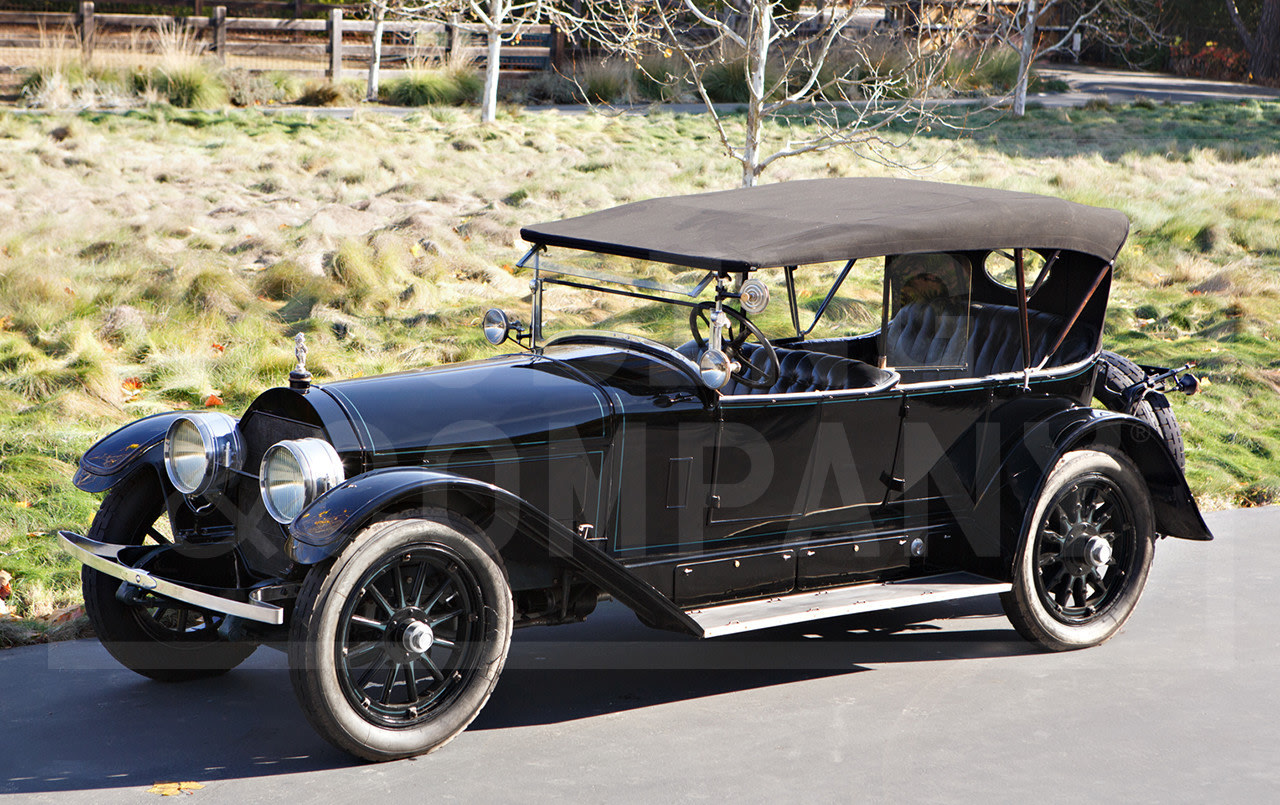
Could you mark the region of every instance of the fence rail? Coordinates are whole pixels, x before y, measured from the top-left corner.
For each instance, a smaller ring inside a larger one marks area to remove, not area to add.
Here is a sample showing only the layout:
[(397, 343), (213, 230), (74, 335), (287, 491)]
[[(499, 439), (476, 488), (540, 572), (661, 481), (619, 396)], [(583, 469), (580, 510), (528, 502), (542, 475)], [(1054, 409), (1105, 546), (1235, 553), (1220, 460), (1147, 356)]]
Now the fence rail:
[[(340, 80), (345, 72), (366, 68), (373, 55), (373, 21), (345, 19), (342, 9), (330, 7), (327, 19), (243, 17), (229, 16), (225, 5), (213, 6), (207, 16), (180, 16), (98, 13), (93, 2), (82, 2), (77, 13), (0, 11), (0, 63), (11, 68), (37, 66), (15, 62), (38, 59), (53, 37), (71, 37), (71, 48), (78, 48), (86, 61), (104, 53), (153, 53), (162, 46), (155, 32), (169, 28), (190, 37), (190, 46), (228, 65), (250, 70), (282, 69), (298, 72), (323, 72), (332, 80)], [(431, 59), (483, 64), (486, 58), (487, 32), (477, 24), (388, 21), (383, 24), (382, 60), (392, 63)], [(504, 71), (540, 70), (559, 64), (564, 54), (564, 38), (550, 25), (520, 28), (518, 41), (503, 45), (500, 68)]]
[[(333, 9), (343, 10), (344, 15), (354, 15), (368, 8), (356, 3), (323, 3), (306, 0), (97, 0), (98, 13), (112, 13), (146, 15), (159, 14), (180, 17), (207, 17), (216, 6), (224, 6), (231, 17), (313, 18), (322, 19)], [(77, 13), (80, 0), (5, 0), (5, 8), (12, 11)]]

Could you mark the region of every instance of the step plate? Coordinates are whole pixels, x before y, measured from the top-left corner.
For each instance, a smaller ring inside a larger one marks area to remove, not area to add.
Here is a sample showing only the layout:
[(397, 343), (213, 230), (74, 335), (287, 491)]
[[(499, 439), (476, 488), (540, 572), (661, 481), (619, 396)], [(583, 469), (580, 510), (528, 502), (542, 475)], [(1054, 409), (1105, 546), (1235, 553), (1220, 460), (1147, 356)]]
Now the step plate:
[(856, 613), (896, 608), (1003, 593), (1011, 590), (1011, 584), (997, 581), (971, 573), (958, 572), (894, 582), (859, 585), (821, 590), (765, 599), (687, 610), (687, 614), (702, 628), (702, 637), (713, 637)]

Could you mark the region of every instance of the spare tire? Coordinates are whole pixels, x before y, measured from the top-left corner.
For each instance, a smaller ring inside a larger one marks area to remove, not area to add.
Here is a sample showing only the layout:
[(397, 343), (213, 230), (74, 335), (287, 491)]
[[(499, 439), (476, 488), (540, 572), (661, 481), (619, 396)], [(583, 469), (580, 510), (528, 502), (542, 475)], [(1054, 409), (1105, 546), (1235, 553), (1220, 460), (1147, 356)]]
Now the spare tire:
[(1145, 379), (1146, 375), (1142, 368), (1126, 358), (1110, 351), (1102, 351), (1100, 355), (1099, 372), (1095, 381), (1094, 397), (1110, 410), (1129, 414), (1145, 421), (1161, 434), (1179, 468), (1185, 468), (1185, 452), (1180, 427), (1165, 395), (1157, 391), (1150, 391), (1134, 405), (1127, 405), (1123, 393), (1125, 389)]

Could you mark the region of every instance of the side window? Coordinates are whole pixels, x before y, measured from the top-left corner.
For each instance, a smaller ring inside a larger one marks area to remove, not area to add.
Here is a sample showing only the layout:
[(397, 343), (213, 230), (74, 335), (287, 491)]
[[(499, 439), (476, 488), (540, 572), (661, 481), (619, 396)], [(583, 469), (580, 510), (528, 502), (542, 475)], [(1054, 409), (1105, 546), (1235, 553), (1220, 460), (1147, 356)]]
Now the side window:
[[(1015, 264), (1012, 254), (1005, 251), (994, 251), (988, 254), (983, 267), (989, 277), (997, 284), (1012, 291), (1017, 287)], [(1047, 267), (1047, 261), (1043, 255), (1030, 249), (1023, 249), (1025, 283), (1029, 289), (1040, 280), (1040, 275)]]
[(887, 361), (889, 366), (903, 372), (905, 383), (972, 376), (973, 356), (971, 310), (972, 267), (966, 257), (952, 254), (931, 253), (892, 256), (887, 260), (886, 277), (889, 287), (891, 317), (886, 340)]
[(881, 322), (883, 258), (865, 258), (857, 261), (828, 303), (816, 325), (814, 319), (824, 300), (843, 272), (846, 263), (840, 262), (800, 266), (796, 272), (798, 311), (801, 329), (813, 327), (807, 338), (813, 340), (837, 338), (848, 339), (873, 333), (879, 329)]

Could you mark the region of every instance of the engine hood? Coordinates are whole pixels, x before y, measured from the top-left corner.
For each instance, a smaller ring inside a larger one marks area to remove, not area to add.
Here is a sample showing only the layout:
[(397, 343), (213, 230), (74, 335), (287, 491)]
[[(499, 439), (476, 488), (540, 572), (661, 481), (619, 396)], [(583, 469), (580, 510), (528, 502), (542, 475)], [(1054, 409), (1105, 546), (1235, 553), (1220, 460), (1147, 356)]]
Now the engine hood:
[(513, 444), (556, 439), (586, 439), (603, 435), (612, 410), (611, 403), (592, 381), (562, 362), (527, 353), (326, 384), (313, 389), (329, 395), (345, 412), (366, 451), (375, 454), (399, 453), (462, 446)]

